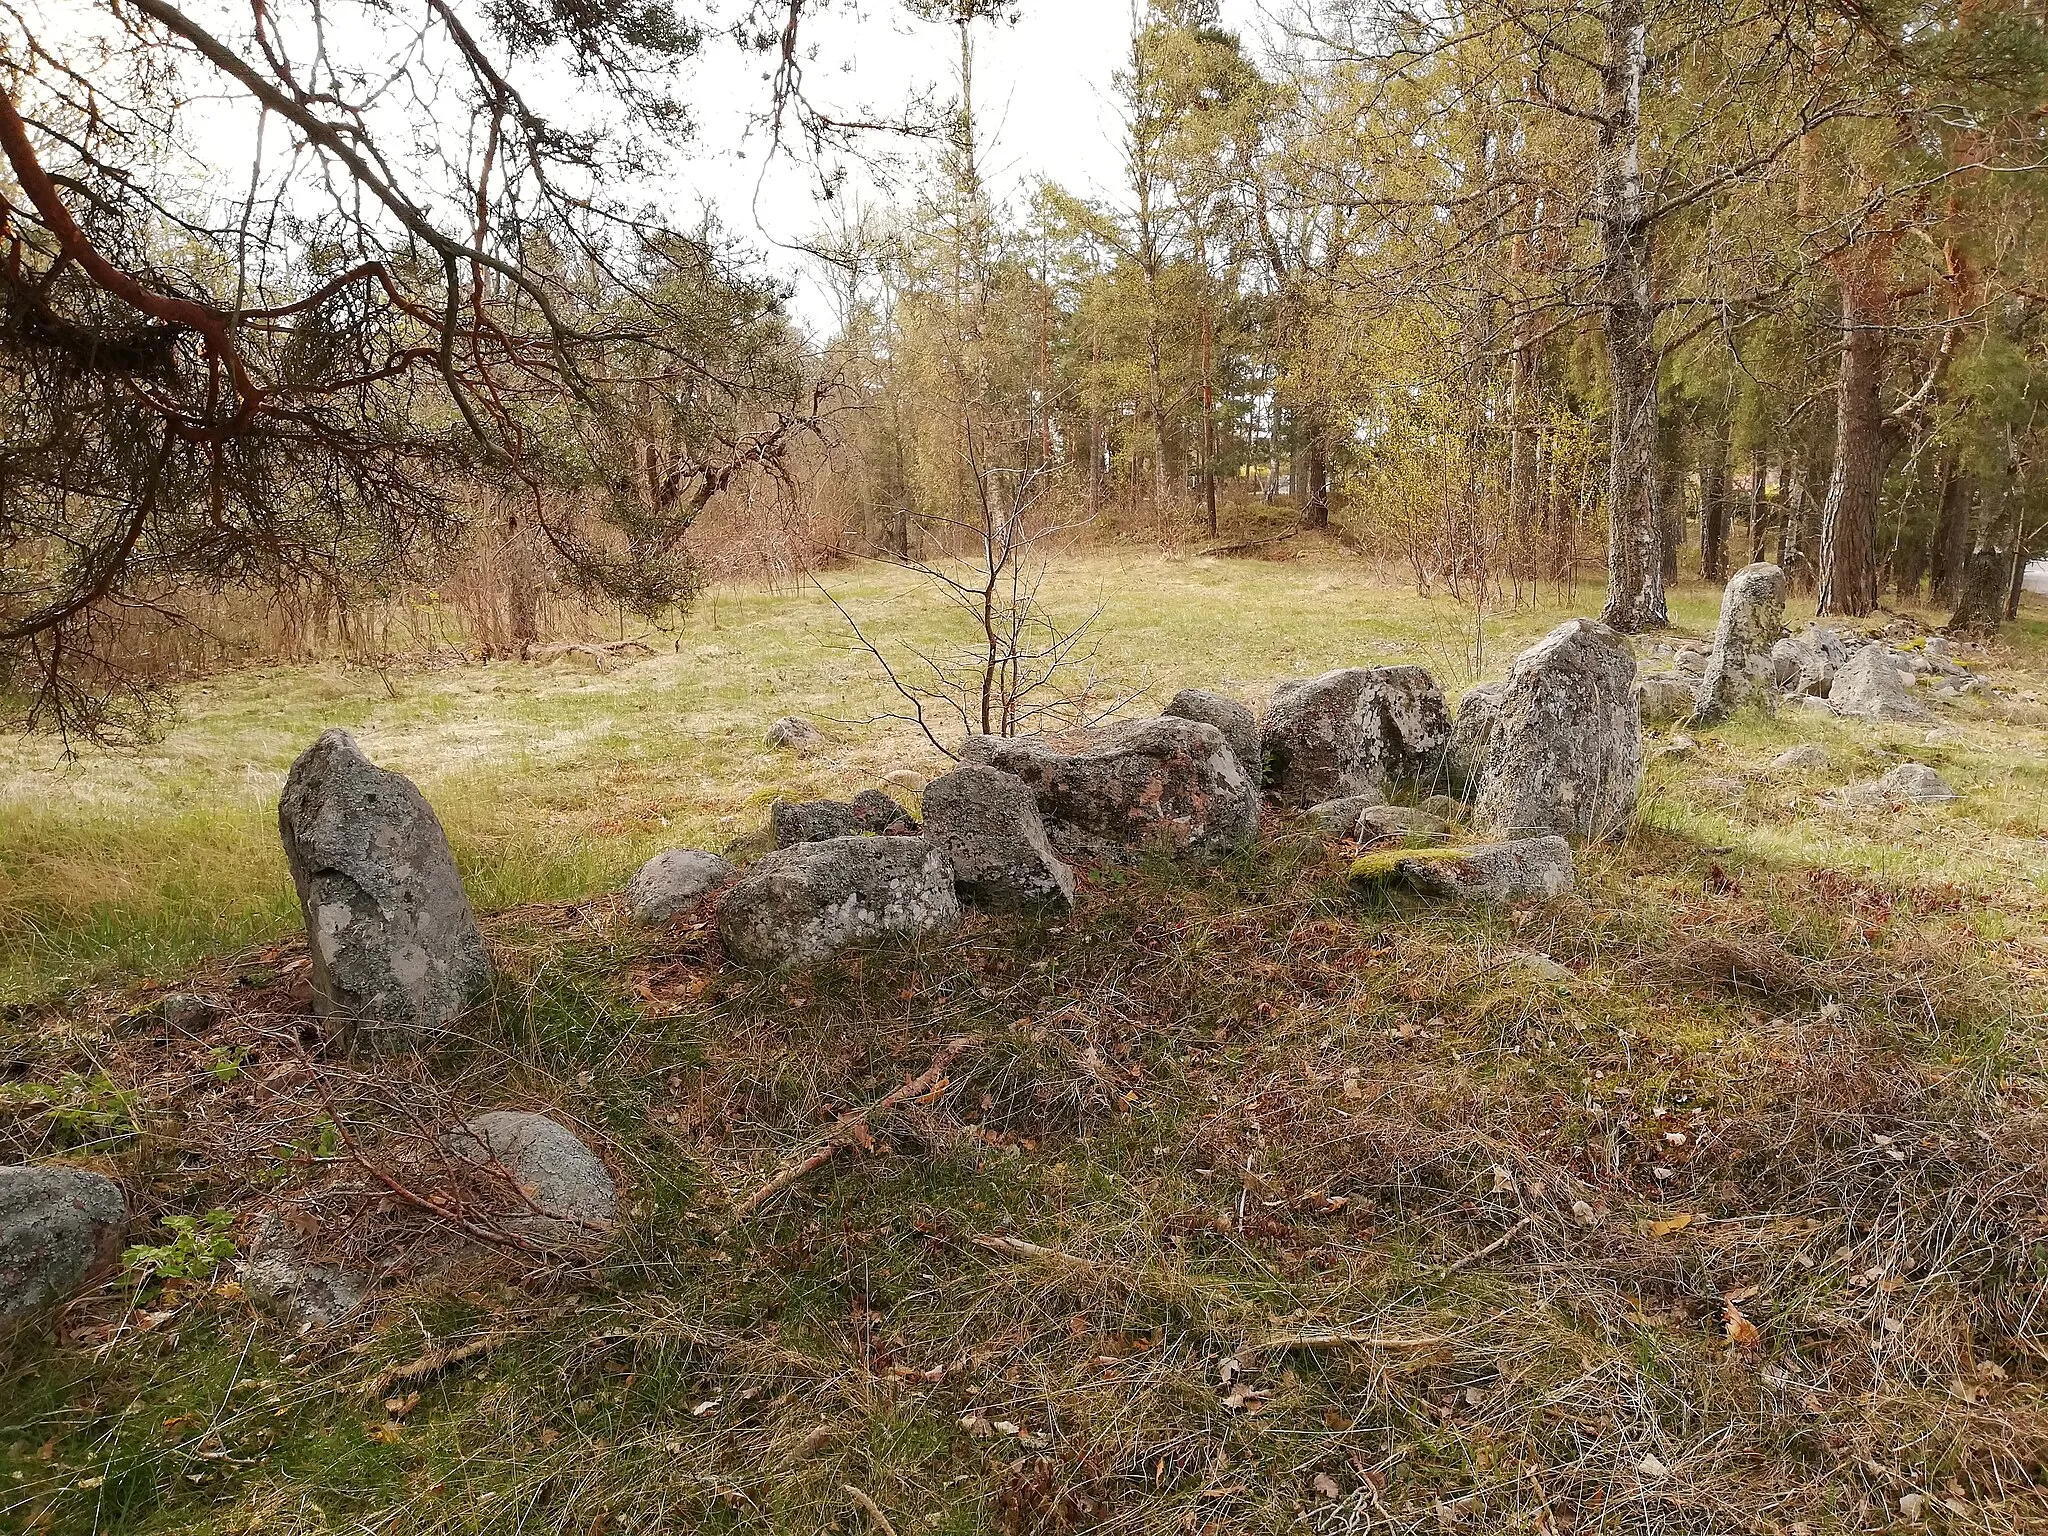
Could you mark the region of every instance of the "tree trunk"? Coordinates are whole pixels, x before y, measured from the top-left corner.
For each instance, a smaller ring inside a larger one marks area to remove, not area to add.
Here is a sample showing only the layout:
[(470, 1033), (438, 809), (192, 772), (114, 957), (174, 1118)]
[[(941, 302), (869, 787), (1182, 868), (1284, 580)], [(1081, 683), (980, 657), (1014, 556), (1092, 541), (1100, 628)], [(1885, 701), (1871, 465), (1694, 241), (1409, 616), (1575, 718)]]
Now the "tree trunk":
[(1769, 463), (1761, 448), (1752, 448), (1750, 462), (1750, 486), (1746, 513), (1750, 563), (1761, 563), (1764, 557), (1767, 520), (1764, 493)]
[(1953, 448), (1945, 457), (1942, 469), (1942, 488), (1940, 506), (1930, 548), (1930, 599), (1936, 603), (1953, 605), (1959, 597), (1962, 573), (1970, 552), (1969, 538), (1972, 509), (1976, 494), (1974, 477), (1961, 463), (1960, 456)]
[(1306, 498), (1303, 503), (1302, 526), (1312, 529), (1327, 529), (1329, 525), (1328, 474), (1326, 442), (1319, 422), (1310, 424), (1306, 449)]
[(1702, 577), (1709, 582), (1724, 582), (1727, 577), (1727, 537), (1731, 508), (1732, 414), (1723, 412), (1713, 447), (1713, 457), (1702, 473), (1701, 538)]
[(1789, 583), (1803, 583), (1806, 569), (1806, 558), (1803, 546), (1807, 503), (1807, 472), (1801, 458), (1789, 454), (1780, 469), (1780, 520), (1777, 563), (1786, 574)]
[(1605, 14), (1598, 185), (1605, 347), (1612, 392), (1608, 500), (1609, 521), (1608, 588), (1602, 619), (1619, 631), (1634, 632), (1668, 623), (1657, 496), (1658, 362), (1653, 335), (1655, 312), (1651, 289), (1651, 234), (1640, 162), (1640, 104), (1648, 48), (1644, 0), (1611, 0)]
[(1879, 501), (1891, 448), (1881, 401), (1888, 288), (1885, 243), (1871, 240), (1845, 258), (1841, 289), (1843, 323), (1834, 463), (1822, 516), (1818, 560), (1818, 613), (1861, 617), (1876, 609), (1878, 593), (1876, 542)]

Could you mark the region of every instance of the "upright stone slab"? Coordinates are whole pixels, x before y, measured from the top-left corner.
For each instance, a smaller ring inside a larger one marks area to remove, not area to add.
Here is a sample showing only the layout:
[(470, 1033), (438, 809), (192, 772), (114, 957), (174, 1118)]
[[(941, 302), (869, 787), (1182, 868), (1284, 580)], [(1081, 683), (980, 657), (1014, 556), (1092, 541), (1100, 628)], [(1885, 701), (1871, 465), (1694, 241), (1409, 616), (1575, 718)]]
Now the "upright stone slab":
[(1695, 695), (1692, 717), (1700, 724), (1720, 720), (1745, 703), (1772, 703), (1777, 670), (1771, 652), (1784, 631), (1785, 576), (1778, 566), (1758, 562), (1736, 572), (1725, 587), (1711, 656)]
[(1930, 712), (1913, 698), (1902, 676), (1903, 664), (1882, 641), (1865, 644), (1836, 673), (1827, 697), (1836, 714), (1877, 721), (1921, 721), (1930, 718)]
[(1461, 795), (1468, 795), (1476, 789), (1505, 686), (1503, 681), (1474, 686), (1460, 700), (1446, 758), (1450, 786)]
[(956, 889), (965, 899), (985, 905), (1009, 905), (1047, 902), (1070, 905), (1074, 898), (1073, 873), (1052, 848), (1030, 787), (1014, 775), (986, 766), (966, 764), (926, 785), (921, 803), (925, 837), (946, 855), (954, 868)]
[(1499, 836), (1516, 839), (1559, 835), (1578, 840), (1617, 838), (1625, 832), (1634, 813), (1642, 774), (1641, 730), (1632, 653), (1620, 634), (1590, 619), (1569, 620), (1517, 657), (1508, 670), (1476, 797), (1476, 824)]
[(1183, 689), (1173, 697), (1161, 712), (1164, 717), (1185, 719), (1213, 726), (1222, 733), (1249, 780), (1256, 786), (1262, 775), (1260, 733), (1256, 718), (1250, 709), (1236, 701), (1207, 690)]
[(1030, 786), (1052, 844), (1062, 855), (1121, 861), (1149, 851), (1201, 858), (1225, 854), (1251, 843), (1257, 831), (1258, 793), (1220, 731), (1204, 723), (1161, 717), (1090, 732), (1069, 748), (1038, 738), (970, 737), (961, 752), (961, 761), (981, 763), (1014, 775)]
[(128, 1215), (125, 1197), (113, 1180), (86, 1170), (50, 1165), (0, 1167), (0, 1338), (66, 1299), (116, 1262), (122, 1249)]
[(1427, 670), (1415, 666), (1342, 669), (1276, 688), (1261, 733), (1266, 789), (1282, 804), (1302, 808), (1370, 790), (1384, 792), (1395, 784), (1418, 784), (1439, 772), (1452, 731), (1442, 692)]
[(749, 964), (775, 966), (824, 959), (850, 944), (884, 936), (942, 932), (957, 926), (961, 915), (951, 864), (943, 852), (922, 837), (853, 836), (795, 845), (760, 858), (728, 889), (718, 907), (717, 930), (727, 954)]
[(279, 827), (309, 936), (314, 1011), (372, 1051), (428, 1045), (480, 996), (490, 977), (488, 957), (442, 827), (411, 780), (372, 764), (347, 732), (331, 728), (293, 764), (279, 805)]

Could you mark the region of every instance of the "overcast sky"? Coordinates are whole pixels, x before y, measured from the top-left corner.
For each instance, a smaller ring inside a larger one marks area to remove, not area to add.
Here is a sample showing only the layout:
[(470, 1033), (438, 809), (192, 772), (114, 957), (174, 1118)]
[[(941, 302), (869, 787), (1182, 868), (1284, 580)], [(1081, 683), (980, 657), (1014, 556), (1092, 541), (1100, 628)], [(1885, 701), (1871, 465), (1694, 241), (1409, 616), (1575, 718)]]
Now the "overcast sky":
[[(1016, 25), (974, 27), (977, 136), (985, 176), (998, 195), (1046, 176), (1082, 193), (1112, 190), (1119, 173), (1118, 126), (1111, 79), (1128, 54), (1132, 15), (1125, 0), (1026, 0)], [(805, 325), (821, 333), (831, 325), (830, 308), (789, 245), (815, 232), (829, 215), (818, 199), (816, 175), (785, 161), (764, 168), (763, 138), (746, 136), (747, 121), (768, 99), (763, 64), (723, 45), (711, 51), (693, 77), (692, 97), (699, 116), (699, 137), (681, 169), (679, 195), (707, 200), (730, 230), (761, 250), (777, 270), (799, 280), (796, 307)], [(890, 0), (866, 0), (860, 13), (833, 10), (806, 22), (818, 57), (808, 67), (807, 88), (825, 106), (851, 116), (858, 107), (892, 112), (922, 87), (950, 100), (956, 75), (957, 31), (952, 25), (919, 23)], [(1257, 40), (1253, 0), (1225, 0), (1224, 21)], [(854, 180), (852, 197), (877, 202), (886, 194)]]

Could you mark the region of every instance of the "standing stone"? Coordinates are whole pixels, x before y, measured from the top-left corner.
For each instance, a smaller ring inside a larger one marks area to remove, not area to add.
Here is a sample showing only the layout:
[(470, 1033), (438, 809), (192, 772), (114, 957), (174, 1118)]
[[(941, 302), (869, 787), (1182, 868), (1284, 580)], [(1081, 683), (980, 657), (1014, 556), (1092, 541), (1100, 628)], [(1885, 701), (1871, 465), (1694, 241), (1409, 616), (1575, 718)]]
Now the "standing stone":
[(1422, 782), (1439, 771), (1452, 731), (1442, 692), (1427, 670), (1414, 666), (1340, 669), (1306, 681), (1282, 684), (1274, 690), (1261, 735), (1266, 787), (1280, 803), (1301, 808), (1369, 790), (1384, 792), (1393, 784)]
[(1452, 729), (1446, 763), (1451, 787), (1462, 796), (1475, 791), (1506, 684), (1498, 681), (1474, 686), (1461, 697)]
[(537, 1113), (501, 1110), (478, 1115), (446, 1138), (449, 1150), (496, 1176), (484, 1182), (493, 1217), (507, 1229), (551, 1249), (577, 1249), (602, 1243), (616, 1218), (616, 1186), (605, 1164), (574, 1134), (554, 1120)]
[(1503, 837), (1528, 838), (1557, 835), (1578, 839), (1620, 838), (1635, 811), (1642, 773), (1640, 718), (1634, 688), (1636, 664), (1625, 640), (1616, 632), (1592, 620), (1574, 618), (1516, 657), (1509, 670), (1481, 774), (1474, 821)]
[(1776, 672), (1771, 652), (1784, 631), (1785, 576), (1778, 566), (1758, 562), (1736, 572), (1725, 588), (1711, 656), (1695, 696), (1693, 719), (1702, 724), (1722, 719), (1740, 705), (1751, 702), (1772, 703)]
[(969, 901), (992, 905), (1052, 902), (1071, 905), (1074, 898), (1074, 872), (1054, 853), (1030, 787), (1013, 775), (990, 767), (968, 764), (929, 783), (921, 801), (925, 837), (951, 860), (958, 892)]
[(638, 921), (652, 925), (664, 923), (737, 875), (734, 866), (721, 856), (699, 850), (671, 850), (658, 854), (644, 864), (627, 885), (625, 894), (629, 909)]
[(1251, 782), (1257, 786), (1262, 776), (1260, 733), (1256, 718), (1250, 709), (1234, 700), (1208, 690), (1182, 689), (1162, 711), (1162, 716), (1183, 719), (1211, 725), (1221, 732)]
[(122, 1249), (128, 1220), (127, 1203), (118, 1185), (108, 1178), (86, 1170), (48, 1165), (0, 1167), (0, 1336), (63, 1301), (116, 1262)]
[(883, 936), (944, 932), (957, 926), (961, 914), (951, 864), (943, 852), (922, 837), (851, 837), (798, 844), (768, 855), (751, 865), (721, 899), (716, 924), (727, 955), (749, 964), (775, 966), (822, 959), (851, 944)]
[(961, 761), (983, 763), (1019, 777), (1031, 788), (1053, 847), (1065, 856), (1125, 860), (1147, 851), (1196, 857), (1224, 855), (1249, 844), (1256, 834), (1259, 810), (1257, 791), (1223, 736), (1213, 725), (1162, 716), (1084, 734), (1080, 744), (1066, 751), (1039, 738), (970, 737), (961, 749)]
[(1902, 663), (1882, 641), (1864, 645), (1836, 673), (1827, 697), (1834, 711), (1840, 715), (1882, 721), (1916, 721), (1930, 719), (1929, 712), (1911, 696), (1902, 675)]
[(429, 1044), (478, 998), (489, 982), (490, 963), (444, 833), (427, 802), (408, 778), (373, 765), (345, 730), (330, 729), (293, 764), (279, 805), (280, 832), (304, 916), (312, 961), (313, 1011), (374, 1051)]

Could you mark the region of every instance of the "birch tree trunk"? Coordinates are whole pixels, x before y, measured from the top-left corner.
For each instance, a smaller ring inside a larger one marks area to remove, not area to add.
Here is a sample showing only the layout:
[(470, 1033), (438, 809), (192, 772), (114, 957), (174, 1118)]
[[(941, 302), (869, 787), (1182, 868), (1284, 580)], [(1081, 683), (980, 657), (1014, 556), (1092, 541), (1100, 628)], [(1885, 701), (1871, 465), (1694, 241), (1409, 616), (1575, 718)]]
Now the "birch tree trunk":
[(1662, 531), (1657, 502), (1658, 362), (1653, 335), (1655, 316), (1651, 279), (1651, 233), (1640, 156), (1642, 86), (1647, 60), (1647, 25), (1644, 0), (1610, 0), (1605, 16), (1597, 193), (1605, 347), (1612, 393), (1608, 489), (1609, 517), (1608, 592), (1602, 620), (1625, 633), (1664, 625), (1668, 620), (1662, 565)]

